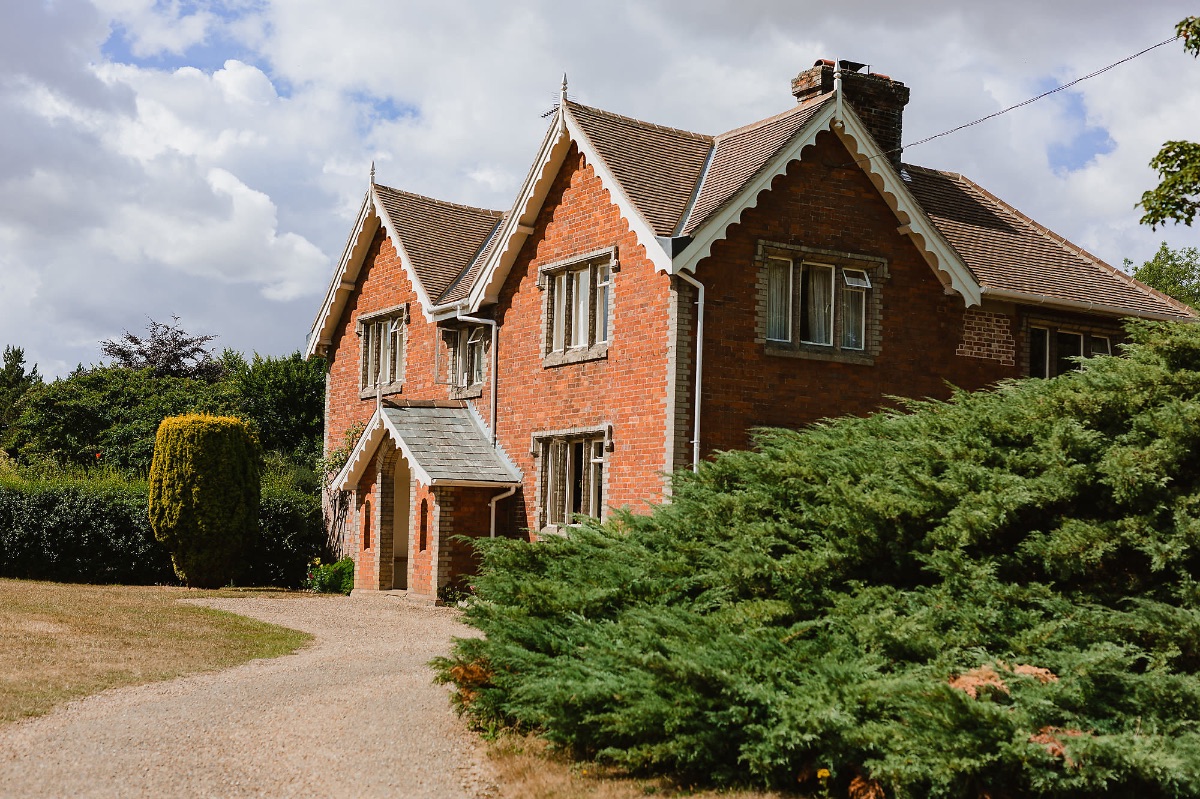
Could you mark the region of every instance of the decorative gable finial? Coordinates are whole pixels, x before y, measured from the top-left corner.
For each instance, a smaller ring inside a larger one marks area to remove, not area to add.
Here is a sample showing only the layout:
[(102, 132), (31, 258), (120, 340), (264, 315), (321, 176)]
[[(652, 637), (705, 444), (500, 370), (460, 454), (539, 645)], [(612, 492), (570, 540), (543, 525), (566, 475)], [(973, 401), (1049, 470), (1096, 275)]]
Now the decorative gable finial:
[(843, 101), (842, 84), (841, 61), (835, 58), (834, 61), (833, 83), (835, 99), (835, 115), (834, 122), (840, 126), (843, 125)]
[(566, 71), (564, 73), (561, 88), (560, 103), (565, 105), (567, 101), (568, 80)]
[(372, 185), (375, 184), (375, 164), (373, 160), (372, 160), (370, 168), (370, 182)]

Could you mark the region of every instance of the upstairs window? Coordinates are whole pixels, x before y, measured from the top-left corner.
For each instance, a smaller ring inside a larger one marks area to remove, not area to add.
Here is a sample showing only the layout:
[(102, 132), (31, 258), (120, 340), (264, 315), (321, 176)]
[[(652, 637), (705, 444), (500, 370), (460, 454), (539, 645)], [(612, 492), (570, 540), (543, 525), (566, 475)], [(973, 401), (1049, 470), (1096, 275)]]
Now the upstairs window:
[(539, 284), (545, 291), (545, 338), (543, 350), (545, 365), (550, 366), (605, 356), (610, 336), (611, 296), (615, 263), (615, 248), (570, 262), (542, 267)]
[(451, 386), (452, 398), (462, 399), (477, 396), (486, 376), (487, 355), (490, 349), (490, 333), (487, 327), (481, 325), (440, 327), (442, 346), (436, 349), (435, 383)]
[(484, 379), (484, 348), (485, 329), (482, 325), (458, 330), (455, 351), (455, 384), (459, 387), (466, 387), (481, 384)]
[(380, 389), (398, 390), (404, 381), (405, 359), (405, 333), (407, 317), (406, 310), (402, 308), (358, 319), (358, 333), (360, 341), (360, 392), (374, 392)]
[(770, 256), (765, 259), (765, 338), (772, 352), (837, 356), (846, 355), (852, 359), (865, 357), (869, 346), (870, 321), (873, 303), (878, 304), (868, 269), (811, 261), (798, 261), (788, 257)]

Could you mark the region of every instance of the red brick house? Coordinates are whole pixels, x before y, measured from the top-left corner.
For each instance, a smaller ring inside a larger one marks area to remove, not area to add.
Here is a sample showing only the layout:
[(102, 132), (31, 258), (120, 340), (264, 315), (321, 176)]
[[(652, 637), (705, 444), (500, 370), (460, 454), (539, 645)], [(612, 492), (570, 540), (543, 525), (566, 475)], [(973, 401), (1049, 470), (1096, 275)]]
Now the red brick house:
[(428, 599), (472, 570), (471, 553), (452, 536), (540, 536), (555, 532), (579, 515), (603, 517), (611, 507), (643, 508), (669, 491), (662, 476), (720, 449), (745, 447), (756, 425), (801, 426), (825, 417), (870, 413), (891, 395), (946, 397), (949, 384), (970, 390), (1021, 375), (1050, 376), (1074, 366), (1074, 358), (1114, 352), (1122, 318), (1191, 319), (1190, 309), (1125, 275), (1051, 232), (960, 175), (900, 163), (901, 121), (909, 90), (900, 82), (821, 61), (792, 81), (796, 105), (774, 116), (713, 137), (664, 127), (562, 100), (519, 194), (508, 212), (460, 206), (372, 183), (309, 337), (307, 353), (327, 356), (326, 448), (338, 447), (353, 432), (351, 457), (334, 484), (352, 494), (345, 542), (356, 561), (356, 590), (402, 590)]

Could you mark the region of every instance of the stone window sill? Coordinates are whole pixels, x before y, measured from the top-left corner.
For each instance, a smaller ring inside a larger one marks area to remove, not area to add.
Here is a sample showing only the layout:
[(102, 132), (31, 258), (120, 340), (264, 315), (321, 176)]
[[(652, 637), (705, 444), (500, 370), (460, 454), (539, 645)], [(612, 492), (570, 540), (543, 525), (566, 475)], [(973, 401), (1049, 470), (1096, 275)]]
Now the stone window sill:
[(765, 350), (768, 355), (782, 357), (870, 366), (874, 366), (874, 358), (866, 352), (842, 350), (836, 348), (817, 345), (792, 345), (780, 342), (767, 342)]
[(360, 400), (375, 399), (377, 392), (385, 396), (402, 393), (403, 382), (395, 382), (397, 383), (385, 384), (380, 387), (372, 387), (360, 389), (359, 396)]
[(482, 397), (483, 383), (478, 383), (464, 387), (452, 388), (450, 392), (450, 398), (456, 400), (474, 399)]
[(569, 349), (559, 352), (551, 352), (544, 355), (543, 362), (544, 369), (563, 365), (607, 358), (608, 343), (600, 343), (587, 348), (582, 347)]

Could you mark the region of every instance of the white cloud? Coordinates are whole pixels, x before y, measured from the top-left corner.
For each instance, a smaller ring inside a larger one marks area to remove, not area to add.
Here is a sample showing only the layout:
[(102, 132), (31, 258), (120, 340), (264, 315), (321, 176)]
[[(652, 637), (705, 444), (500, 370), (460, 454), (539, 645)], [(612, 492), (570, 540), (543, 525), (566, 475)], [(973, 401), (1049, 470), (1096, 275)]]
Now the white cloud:
[(184, 53), (190, 48), (205, 41), (219, 17), (207, 11), (199, 11), (188, 13), (184, 5), (176, 0), (94, 0), (97, 7), (127, 32), (132, 53), (139, 57), (149, 57), (167, 53), (179, 55)]

